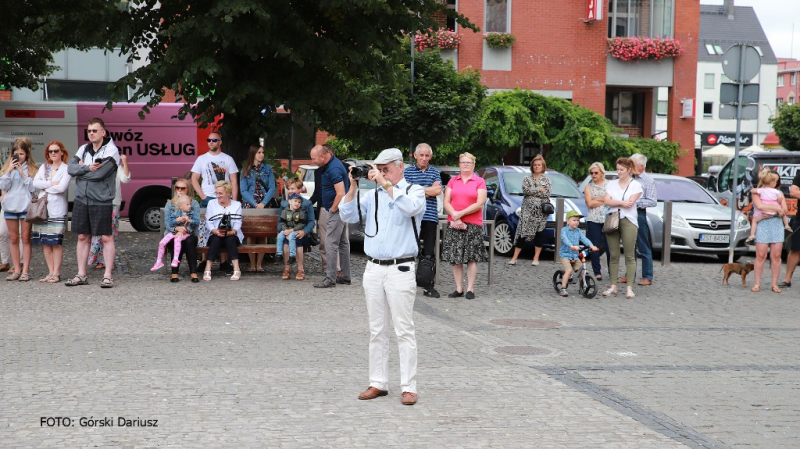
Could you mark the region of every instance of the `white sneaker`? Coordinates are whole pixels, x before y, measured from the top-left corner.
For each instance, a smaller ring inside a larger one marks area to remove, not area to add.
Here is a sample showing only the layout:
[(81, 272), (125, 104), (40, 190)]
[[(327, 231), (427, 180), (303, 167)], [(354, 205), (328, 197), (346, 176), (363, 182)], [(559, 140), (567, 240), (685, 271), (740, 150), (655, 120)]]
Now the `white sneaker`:
[(539, 265), (539, 261), (532, 261), (531, 265), (533, 266), (537, 266)]

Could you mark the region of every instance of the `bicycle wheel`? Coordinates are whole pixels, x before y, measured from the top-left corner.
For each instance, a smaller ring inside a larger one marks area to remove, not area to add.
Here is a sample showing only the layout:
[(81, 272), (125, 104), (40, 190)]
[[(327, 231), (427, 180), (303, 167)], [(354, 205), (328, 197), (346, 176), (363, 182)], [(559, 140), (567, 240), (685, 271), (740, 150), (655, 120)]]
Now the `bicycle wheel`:
[(559, 293), (561, 288), (562, 279), (564, 274), (564, 270), (558, 270), (554, 273), (553, 278), (553, 286), (556, 293)]
[(588, 299), (595, 297), (597, 293), (596, 283), (594, 278), (586, 274), (582, 278), (580, 290), (581, 295)]

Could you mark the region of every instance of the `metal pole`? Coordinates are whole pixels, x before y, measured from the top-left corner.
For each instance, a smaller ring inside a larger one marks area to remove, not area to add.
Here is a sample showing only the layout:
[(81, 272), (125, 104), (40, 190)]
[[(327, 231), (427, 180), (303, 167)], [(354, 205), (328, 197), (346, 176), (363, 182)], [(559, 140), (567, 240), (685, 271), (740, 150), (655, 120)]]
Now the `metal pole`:
[(739, 182), (738, 178), (739, 172), (739, 165), (738, 160), (740, 148), (741, 120), (744, 84), (743, 80), (746, 55), (746, 45), (737, 43), (740, 47), (741, 54), (740, 58), (738, 86), (738, 97), (735, 142), (735, 152), (733, 161), (734, 173), (732, 189), (731, 210), (729, 241), (729, 263), (733, 263), (734, 259), (734, 251), (736, 228), (736, 215), (738, 211), (738, 192), (737, 190)]
[(555, 216), (556, 220), (555, 235), (554, 263), (561, 264), (558, 256), (561, 241), (560, 232), (564, 225), (564, 198), (557, 198), (556, 201)]
[(495, 221), (493, 220), (490, 224), (490, 236), (492, 236), (489, 241), (489, 254), (488, 277), (487, 282), (489, 286), (493, 283), (494, 259), (493, 241), (492, 240), (494, 235), (495, 229)]
[[(413, 33), (410, 40), (411, 53), (410, 74), (411, 90), (411, 94), (412, 100), (414, 93), (414, 81), (415, 59), (415, 41)], [(412, 159), (411, 155), (414, 151), (413, 144), (413, 136), (410, 136), (410, 147), (409, 164), (412, 164)]]
[(670, 266), (671, 252), (671, 232), (672, 208), (673, 204), (671, 200), (664, 203), (663, 225), (662, 242), (662, 255), (661, 266), (666, 267)]

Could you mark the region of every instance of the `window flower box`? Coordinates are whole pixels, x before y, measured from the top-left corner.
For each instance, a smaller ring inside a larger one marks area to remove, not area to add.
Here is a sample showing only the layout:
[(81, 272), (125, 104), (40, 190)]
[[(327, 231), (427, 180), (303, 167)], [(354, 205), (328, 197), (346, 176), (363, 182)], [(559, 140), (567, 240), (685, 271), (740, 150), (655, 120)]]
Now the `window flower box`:
[(495, 32), (489, 32), (484, 35), (484, 39), (488, 47), (494, 49), (501, 49), (508, 48), (512, 47), (516, 40), (516, 38), (513, 34), (509, 33)]
[(618, 38), (608, 39), (608, 52), (610, 56), (623, 61), (659, 61), (665, 58), (673, 58), (679, 56), (684, 52), (684, 48), (679, 41), (672, 38), (662, 38), (658, 37), (654, 38), (644, 37), (616, 37)]
[(430, 28), (424, 32), (418, 31), (413, 36), (414, 42), (418, 50), (423, 51), (428, 49), (453, 50), (457, 50), (461, 42), (461, 36), (456, 32), (443, 27), (436, 30)]

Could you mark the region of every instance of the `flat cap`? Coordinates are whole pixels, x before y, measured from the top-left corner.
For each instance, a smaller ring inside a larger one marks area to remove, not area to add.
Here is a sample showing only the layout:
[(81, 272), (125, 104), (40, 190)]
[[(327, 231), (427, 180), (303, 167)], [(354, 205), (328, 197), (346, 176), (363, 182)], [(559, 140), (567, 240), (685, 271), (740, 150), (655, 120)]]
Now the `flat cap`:
[(403, 161), (403, 154), (399, 149), (395, 148), (390, 148), (382, 151), (374, 161), (374, 164), (378, 165), (383, 164), (387, 164), (394, 161)]

